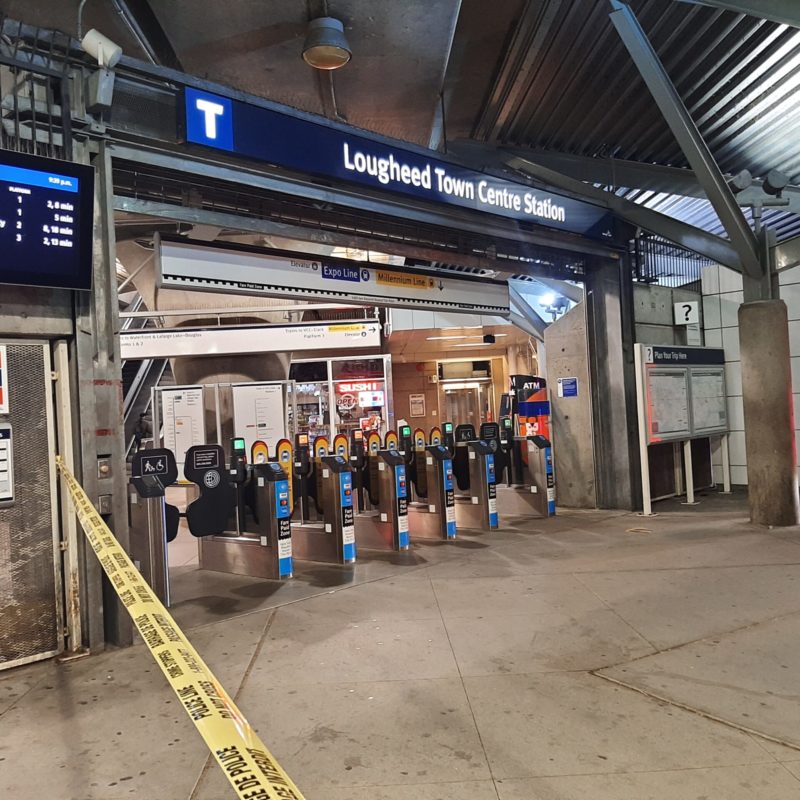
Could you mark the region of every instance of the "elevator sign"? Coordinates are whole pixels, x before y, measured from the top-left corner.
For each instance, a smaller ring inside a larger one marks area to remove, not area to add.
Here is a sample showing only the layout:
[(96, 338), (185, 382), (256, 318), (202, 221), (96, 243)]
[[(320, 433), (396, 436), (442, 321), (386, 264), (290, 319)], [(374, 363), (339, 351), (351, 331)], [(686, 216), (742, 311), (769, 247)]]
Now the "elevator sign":
[(298, 171), (328, 177), (429, 201), (539, 224), (601, 240), (614, 239), (613, 218), (605, 208), (482, 173), (442, 159), (405, 143), (378, 139), (309, 115), (298, 116), (286, 111), (250, 103), (187, 87), (184, 92), (185, 106), (185, 138), (187, 142), (232, 152), (241, 156)]

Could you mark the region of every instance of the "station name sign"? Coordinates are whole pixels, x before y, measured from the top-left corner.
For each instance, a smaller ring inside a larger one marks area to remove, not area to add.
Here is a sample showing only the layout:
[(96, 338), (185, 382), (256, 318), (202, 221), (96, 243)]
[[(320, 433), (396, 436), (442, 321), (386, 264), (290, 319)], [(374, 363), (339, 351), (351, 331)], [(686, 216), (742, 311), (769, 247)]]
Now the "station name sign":
[(603, 240), (613, 239), (613, 218), (606, 209), (588, 203), (501, 179), (404, 147), (279, 111), (187, 87), (185, 91), (185, 138), (187, 142), (207, 146), (290, 169), (403, 194), (415, 198), (534, 223)]

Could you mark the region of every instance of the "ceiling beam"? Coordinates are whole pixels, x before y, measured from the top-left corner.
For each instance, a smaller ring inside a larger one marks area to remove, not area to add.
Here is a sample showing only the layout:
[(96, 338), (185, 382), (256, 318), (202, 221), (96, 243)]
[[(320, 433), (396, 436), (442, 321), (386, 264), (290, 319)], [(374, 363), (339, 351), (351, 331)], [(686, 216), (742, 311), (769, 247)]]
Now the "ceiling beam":
[(556, 189), (561, 189), (607, 208), (626, 221), (660, 236), (681, 246), (737, 271), (742, 272), (742, 263), (738, 253), (729, 241), (696, 227), (671, 217), (559, 173), (509, 153), (506, 164), (524, 174)]
[(692, 170), (675, 167), (670, 167), (627, 160), (576, 155), (551, 151), (505, 146), (506, 151), (576, 179), (604, 186), (660, 192), (691, 197), (705, 198), (706, 195)]
[[(618, 188), (664, 193), (686, 197), (708, 199), (694, 172), (689, 169), (626, 160), (586, 156), (517, 147), (505, 147), (506, 151), (566, 175), (589, 183)], [(761, 187), (763, 183), (762, 179), (754, 178), (752, 187), (735, 195), (738, 206), (747, 206), (758, 200), (766, 199)], [(790, 202), (780, 210), (800, 214), (800, 186), (790, 186), (783, 189), (782, 196)], [(726, 181), (733, 176), (725, 175)]]
[(544, 343), (544, 334), (548, 323), (536, 312), (522, 295), (509, 283), (510, 310), (509, 321), (514, 325), (538, 340)]
[(724, 9), (800, 28), (800, 6), (796, 0), (676, 0), (684, 3)]
[(457, 152), (461, 159), (473, 167), (491, 174), (502, 172), (507, 179), (509, 168), (542, 186), (547, 187), (606, 208), (625, 221), (663, 237), (681, 246), (737, 271), (742, 272), (742, 263), (736, 250), (729, 241), (706, 231), (593, 186), (580, 180), (551, 169), (519, 155), (519, 150), (507, 150), (463, 140), (457, 143)]
[(707, 195), (730, 239), (739, 257), (745, 274), (759, 281), (763, 274), (757, 240), (725, 179), (684, 104), (630, 6), (620, 0), (609, 0), (612, 10), (609, 16), (619, 35)]
[(112, 0), (114, 6), (129, 29), (152, 63), (172, 69), (183, 71), (181, 63), (167, 35), (147, 0)]

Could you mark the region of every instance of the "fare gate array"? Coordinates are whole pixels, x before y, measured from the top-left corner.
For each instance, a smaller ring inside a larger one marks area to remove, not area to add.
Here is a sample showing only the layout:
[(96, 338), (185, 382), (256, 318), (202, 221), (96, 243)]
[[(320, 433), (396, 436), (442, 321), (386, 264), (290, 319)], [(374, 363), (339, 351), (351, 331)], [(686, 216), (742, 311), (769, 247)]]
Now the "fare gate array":
[[(542, 400), (542, 380), (521, 380), (508, 415), (496, 423), (484, 423), (478, 432), (472, 425), (434, 427), (429, 433), (403, 425), (399, 432), (338, 434), (332, 441), (321, 435), (312, 441), (304, 433), (272, 444), (257, 439), (246, 453), (244, 439), (233, 437), (227, 449), (215, 444), (191, 446), (184, 456), (184, 477), (197, 486), (199, 496), (187, 507), (185, 515), (190, 533), (199, 538), (200, 567), (278, 580), (294, 576), (298, 562), (306, 561), (348, 565), (369, 550), (408, 551), (414, 539), (453, 541), (460, 530), (489, 531), (497, 529), (502, 513), (547, 515), (554, 513), (554, 489), (547, 403)], [(133, 487), (142, 515), (144, 534), (133, 537), (150, 541), (140, 561), (167, 602), (168, 581), (154, 565), (176, 527), (176, 515), (163, 498), (163, 480), (155, 490), (154, 464), (166, 454), (160, 450), (135, 460)], [(169, 482), (175, 471), (170, 467), (163, 477)]]

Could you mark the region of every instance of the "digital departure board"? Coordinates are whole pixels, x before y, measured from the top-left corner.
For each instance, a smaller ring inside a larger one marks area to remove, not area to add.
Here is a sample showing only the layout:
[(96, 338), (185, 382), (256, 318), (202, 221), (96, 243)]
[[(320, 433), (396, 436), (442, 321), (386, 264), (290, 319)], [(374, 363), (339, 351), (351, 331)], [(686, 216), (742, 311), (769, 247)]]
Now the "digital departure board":
[(93, 195), (94, 168), (78, 164), (0, 150), (0, 283), (85, 290), (91, 289), (92, 265)]

